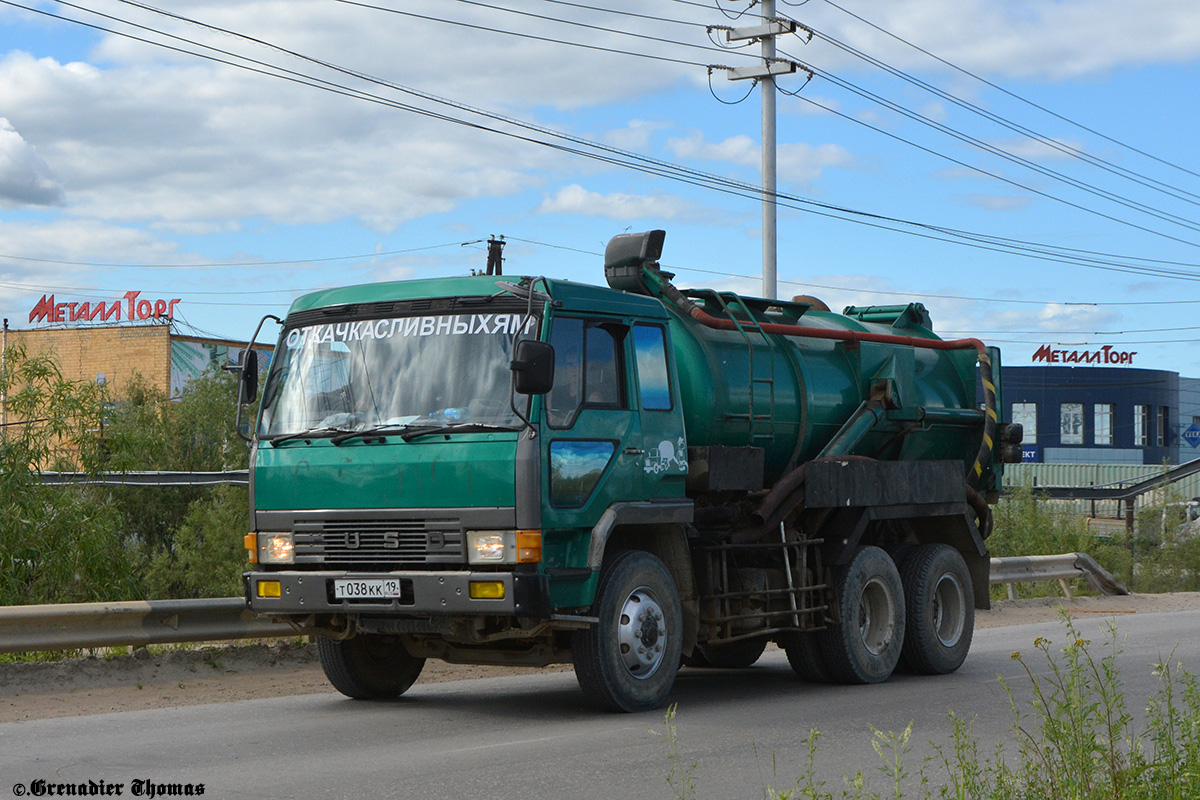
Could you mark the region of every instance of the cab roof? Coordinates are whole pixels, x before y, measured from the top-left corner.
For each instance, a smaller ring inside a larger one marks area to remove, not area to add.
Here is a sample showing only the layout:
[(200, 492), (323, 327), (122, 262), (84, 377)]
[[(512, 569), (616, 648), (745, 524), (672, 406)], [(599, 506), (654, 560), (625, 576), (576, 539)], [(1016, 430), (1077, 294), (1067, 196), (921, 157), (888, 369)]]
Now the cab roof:
[[(535, 290), (549, 295), (560, 309), (601, 313), (628, 314), (665, 319), (667, 315), (662, 303), (655, 298), (577, 282), (538, 277), (481, 275), (424, 279), (355, 285), (312, 292), (296, 299), (289, 310), (289, 314), (334, 306), (394, 301), (456, 297), (486, 297), (502, 291), (503, 285), (532, 280)], [(501, 297), (523, 296), (504, 292)]]

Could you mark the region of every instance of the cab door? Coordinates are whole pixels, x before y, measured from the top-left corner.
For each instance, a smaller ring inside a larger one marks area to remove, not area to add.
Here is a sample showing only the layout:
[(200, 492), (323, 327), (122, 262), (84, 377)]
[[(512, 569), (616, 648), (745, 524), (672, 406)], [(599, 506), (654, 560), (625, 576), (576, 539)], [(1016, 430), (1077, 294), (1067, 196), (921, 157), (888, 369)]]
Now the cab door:
[(688, 467), (686, 442), (681, 409), (665, 324), (655, 321), (634, 321), (629, 338), (635, 375), (635, 404), (639, 411), (639, 420), (644, 447), (643, 480), (647, 498), (684, 497)]
[(593, 527), (612, 502), (645, 500), (644, 453), (639, 418), (631, 403), (632, 391), (627, 353), (630, 326), (622, 318), (555, 316), (549, 338), (555, 352), (555, 378), (552, 390), (545, 396), (542, 444), (544, 461), (543, 505), (543, 528)]

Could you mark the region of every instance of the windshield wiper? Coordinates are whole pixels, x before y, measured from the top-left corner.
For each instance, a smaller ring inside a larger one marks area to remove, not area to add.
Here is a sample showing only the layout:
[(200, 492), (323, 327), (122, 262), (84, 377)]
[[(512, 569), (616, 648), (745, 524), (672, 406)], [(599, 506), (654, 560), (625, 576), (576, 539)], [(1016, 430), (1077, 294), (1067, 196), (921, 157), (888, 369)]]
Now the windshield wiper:
[(385, 433), (390, 433), (405, 430), (411, 426), (407, 423), (403, 424), (384, 424), (366, 428), (356, 431), (349, 431), (343, 432), (331, 438), (332, 445), (339, 445), (351, 439), (359, 437), (370, 438), (377, 438), (382, 441)]
[(310, 438), (317, 435), (326, 434), (344, 434), (349, 432), (344, 428), (336, 426), (324, 426), (311, 428), (304, 431), (272, 437), (267, 439), (272, 445), (277, 447), (284, 442), (299, 439)]
[(428, 435), (454, 432), (483, 431), (493, 430), (500, 431), (510, 431), (519, 430), (517, 426), (500, 425), (484, 423), (464, 422), (438, 426), (407, 426), (411, 428), (400, 434), (402, 439), (407, 442), (411, 441), (417, 437)]

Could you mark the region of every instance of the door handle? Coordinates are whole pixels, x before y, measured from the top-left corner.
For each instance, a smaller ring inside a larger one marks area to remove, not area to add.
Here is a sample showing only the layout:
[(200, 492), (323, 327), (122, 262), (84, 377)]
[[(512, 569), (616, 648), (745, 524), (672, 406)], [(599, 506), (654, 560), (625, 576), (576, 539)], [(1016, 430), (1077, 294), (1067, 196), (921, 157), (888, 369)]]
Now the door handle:
[(628, 447), (623, 449), (623, 453), (627, 455), (632, 455), (639, 456), (644, 454), (644, 450), (634, 447)]

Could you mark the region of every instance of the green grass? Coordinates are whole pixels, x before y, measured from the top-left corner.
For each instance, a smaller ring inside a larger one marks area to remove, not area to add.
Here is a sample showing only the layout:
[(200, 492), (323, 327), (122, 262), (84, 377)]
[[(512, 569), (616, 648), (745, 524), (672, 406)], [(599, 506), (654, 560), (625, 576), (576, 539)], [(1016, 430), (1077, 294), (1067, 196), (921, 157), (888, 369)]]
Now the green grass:
[[(799, 778), (783, 788), (777, 787), (778, 769), (772, 757), (772, 782), (759, 787), (765, 800), (1048, 800), (1189, 800), (1200, 796), (1200, 691), (1196, 677), (1170, 658), (1152, 666), (1159, 686), (1144, 704), (1144, 723), (1129, 709), (1116, 661), (1122, 649), (1115, 627), (1109, 627), (1101, 644), (1086, 640), (1070, 618), (1065, 618), (1062, 644), (1038, 636), (1030, 653), (1014, 652), (1011, 657), (1025, 669), (1020, 691), (1001, 680), (1012, 716), (1012, 727), (991, 755), (984, 754), (973, 729), (974, 720), (949, 714), (952, 729), (947, 742), (930, 742), (934, 755), (926, 757), (915, 770), (909, 763), (915, 731), (912, 724), (900, 732), (874, 730), (871, 742), (879, 760), (874, 771), (845, 774), (830, 788), (820, 773), (820, 732), (812, 728), (805, 737), (806, 756), (798, 766)], [(676, 727), (677, 708), (672, 706), (666, 715), (667, 729), (661, 735), (668, 745), (668, 796), (682, 800), (703, 796), (696, 786), (695, 763), (687, 764)]]

